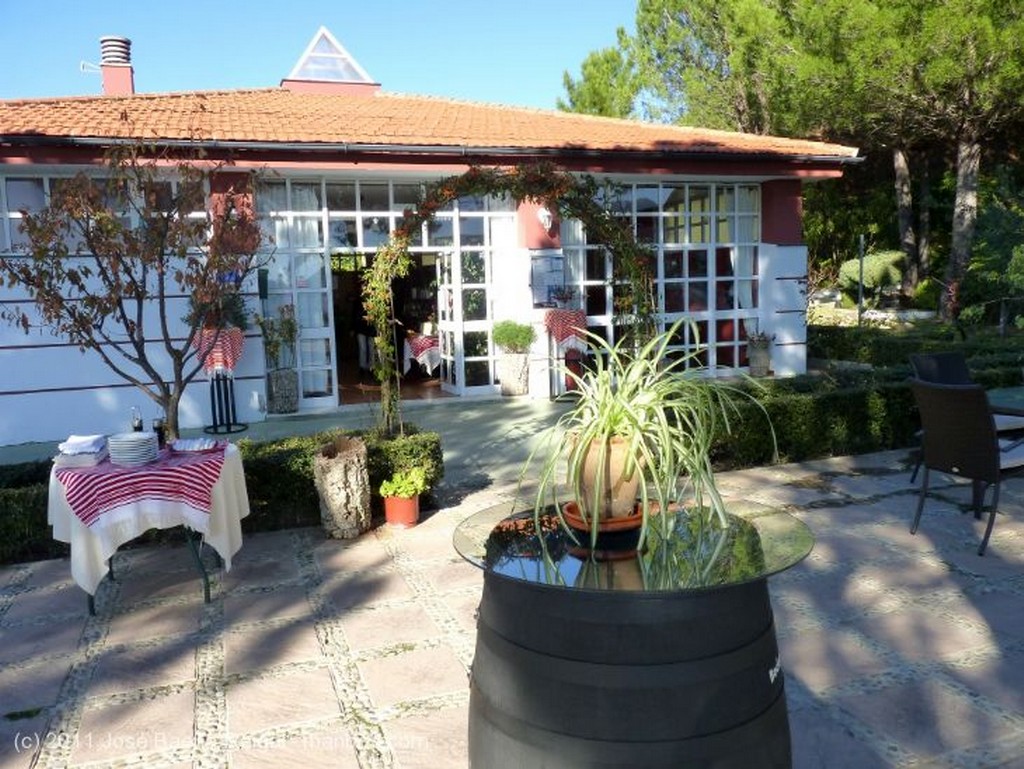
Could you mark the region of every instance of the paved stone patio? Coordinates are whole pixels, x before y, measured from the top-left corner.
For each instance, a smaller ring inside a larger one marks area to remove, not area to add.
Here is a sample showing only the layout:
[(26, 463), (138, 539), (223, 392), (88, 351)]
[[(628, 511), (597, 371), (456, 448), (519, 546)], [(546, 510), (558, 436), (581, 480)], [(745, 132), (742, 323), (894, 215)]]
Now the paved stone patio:
[[(207, 605), (186, 549), (166, 546), (122, 551), (115, 558), (118, 581), (105, 580), (97, 594), (97, 616), (89, 616), (84, 593), (71, 581), (67, 561), (45, 561), (0, 569), (0, 767), (390, 767), (436, 769), (467, 766), (468, 674), (474, 648), (474, 615), (482, 583), (480, 572), (460, 559), (451, 546), (452, 529), (468, 515), (511, 497), (513, 485), (500, 481), (481, 490), (452, 486), (441, 489), (444, 506), (408, 531), (379, 528), (352, 542), (326, 540), (316, 528), (247, 536), (231, 573), (213, 572), (213, 600)], [(975, 553), (982, 526), (960, 510), (969, 500), (968, 486), (946, 484), (930, 499), (918, 535), (906, 531), (916, 502), (903, 451), (722, 474), (719, 481), (734, 510), (786, 509), (808, 522), (817, 544), (804, 563), (770, 580), (798, 769), (894, 767), (1024, 767), (1024, 480), (1004, 483), (1002, 510), (985, 558)]]

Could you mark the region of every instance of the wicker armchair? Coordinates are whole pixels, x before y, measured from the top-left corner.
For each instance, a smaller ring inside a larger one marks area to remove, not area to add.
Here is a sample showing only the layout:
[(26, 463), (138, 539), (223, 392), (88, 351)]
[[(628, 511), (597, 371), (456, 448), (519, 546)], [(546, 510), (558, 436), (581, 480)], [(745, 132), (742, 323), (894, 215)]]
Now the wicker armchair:
[[(932, 383), (958, 385), (969, 385), (974, 384), (965, 356), (960, 351), (915, 354), (910, 356), (911, 366), (917, 379)], [(1024, 417), (1002, 414), (994, 414), (996, 431), (1007, 436), (1019, 437), (1024, 436)], [(913, 483), (921, 466), (920, 455), (909, 482)]]
[(999, 502), (1000, 480), (1012, 472), (1024, 470), (1024, 441), (999, 440), (984, 388), (971, 384), (947, 385), (912, 379), (910, 383), (920, 414), (923, 429), (922, 450), (922, 464), (924, 468), (916, 512), (910, 530), (913, 535), (918, 529), (928, 491), (931, 470), (972, 480), (974, 515), (980, 520), (985, 492), (990, 485), (993, 489), (992, 503), (984, 535), (977, 552), (983, 556), (994, 525)]

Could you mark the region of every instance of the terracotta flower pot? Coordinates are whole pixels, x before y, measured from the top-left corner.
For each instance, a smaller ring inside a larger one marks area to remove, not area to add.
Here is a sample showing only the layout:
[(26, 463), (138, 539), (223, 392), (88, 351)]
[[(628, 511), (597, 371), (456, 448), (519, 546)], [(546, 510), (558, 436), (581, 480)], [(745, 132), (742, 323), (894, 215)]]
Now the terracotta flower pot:
[(385, 516), (387, 524), (395, 528), (407, 528), (413, 526), (418, 522), (419, 514), (419, 496), (410, 498), (402, 497), (384, 497), (384, 504)]
[[(622, 518), (630, 516), (634, 513), (640, 477), (636, 467), (627, 478), (625, 468), (629, 459), (629, 441), (624, 438), (613, 438), (609, 443), (603, 459), (603, 487), (600, 491), (601, 508), (598, 512), (598, 518)], [(600, 444), (596, 442), (589, 447), (582, 470), (581, 479), (582, 499), (576, 500), (584, 512), (590, 516), (598, 472), (601, 463)]]

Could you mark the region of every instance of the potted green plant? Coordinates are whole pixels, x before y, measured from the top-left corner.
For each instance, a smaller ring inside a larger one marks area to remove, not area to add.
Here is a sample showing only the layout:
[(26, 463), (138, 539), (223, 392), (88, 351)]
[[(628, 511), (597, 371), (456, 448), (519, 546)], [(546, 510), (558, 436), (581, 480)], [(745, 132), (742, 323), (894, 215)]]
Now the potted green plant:
[(278, 307), (278, 318), (273, 318), (255, 315), (255, 321), (262, 333), (267, 366), (268, 390), (267, 409), (269, 413), (293, 413), (298, 410), (298, 375), (295, 369), (295, 345), (298, 339), (299, 327), (294, 311), (294, 305), (285, 304)]
[[(723, 526), (726, 513), (716, 486), (711, 461), (711, 447), (716, 436), (729, 428), (730, 418), (736, 411), (736, 398), (746, 395), (735, 384), (710, 377), (699, 363), (700, 346), (684, 352), (673, 347), (681, 335), (683, 321), (678, 322), (637, 349), (620, 342), (613, 345), (600, 336), (585, 332), (594, 353), (592, 369), (582, 373), (564, 372), (576, 383), (577, 401), (546, 434), (531, 454), (523, 470), (523, 479), (536, 460), (541, 457), (535, 514), (553, 505), (565, 524), (589, 532), (592, 548), (603, 528), (633, 524), (640, 529), (639, 547), (652, 521), (667, 521), (669, 516), (652, 515), (685, 499), (713, 514)], [(563, 493), (559, 475), (564, 466), (567, 496)]]
[(494, 343), (503, 353), (498, 362), (498, 377), (503, 395), (525, 395), (529, 389), (529, 351), (536, 339), (536, 331), (532, 325), (511, 320), (500, 320), (495, 323), (492, 329), (492, 336)]
[(379, 490), (384, 502), (385, 517), (388, 524), (397, 528), (403, 528), (415, 525), (419, 517), (419, 495), (429, 489), (424, 468), (416, 466), (405, 470), (396, 470), (391, 477), (382, 482)]

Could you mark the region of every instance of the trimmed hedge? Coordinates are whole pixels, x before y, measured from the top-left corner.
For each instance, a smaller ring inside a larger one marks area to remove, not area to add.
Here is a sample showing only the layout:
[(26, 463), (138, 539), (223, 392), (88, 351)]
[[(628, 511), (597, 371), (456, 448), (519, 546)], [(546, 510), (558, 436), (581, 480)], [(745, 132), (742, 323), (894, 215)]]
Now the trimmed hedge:
[(47, 519), (47, 504), (48, 484), (35, 484), (14, 488), (0, 488), (0, 557), (0, 565), (62, 557), (69, 555), (69, 545), (52, 539)]
[[(406, 435), (388, 438), (375, 431), (335, 430), (262, 443), (244, 439), (237, 443), (242, 454), (250, 503), (250, 516), (243, 520), (244, 531), (264, 531), (295, 527), (320, 525), (319, 498), (313, 482), (314, 459), (323, 446), (340, 436), (359, 436), (367, 444), (367, 465), (374, 513), (379, 513), (382, 509), (378, 491), (381, 483), (397, 470), (406, 470), (416, 465), (424, 467), (429, 488), (433, 489), (444, 476), (441, 436), (435, 432), (420, 431), (414, 426), (406, 425)], [(429, 491), (422, 500), (424, 509), (433, 506), (433, 496)]]
[(882, 383), (810, 392), (800, 390), (765, 392), (757, 398), (764, 411), (752, 403), (740, 404), (741, 418), (730, 434), (722, 434), (716, 441), (714, 454), (715, 464), (723, 470), (769, 464), (773, 461), (773, 442), (766, 415), (774, 428), (779, 462), (792, 462), (831, 456), (866, 453), (912, 445), (919, 424), (910, 389), (905, 383)]

